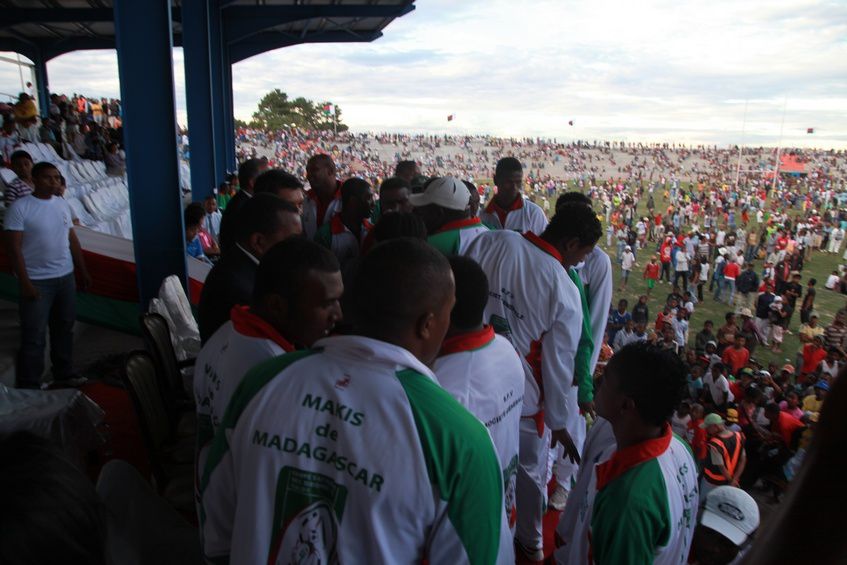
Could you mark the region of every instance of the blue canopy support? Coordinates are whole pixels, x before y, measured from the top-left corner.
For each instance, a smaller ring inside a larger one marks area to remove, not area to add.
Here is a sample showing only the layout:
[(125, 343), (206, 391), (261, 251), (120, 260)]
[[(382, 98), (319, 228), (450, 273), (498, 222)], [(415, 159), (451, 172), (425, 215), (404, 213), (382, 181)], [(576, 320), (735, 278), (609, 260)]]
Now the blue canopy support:
[(54, 0), (4, 5), (0, 19), (0, 50), (18, 52), (34, 62), (42, 116), (49, 113), (47, 62), (60, 55), (78, 50), (117, 49), (133, 236), (141, 307), (145, 307), (167, 275), (176, 274), (186, 284), (187, 269), (178, 158), (172, 51), (174, 46), (184, 46), (193, 198), (202, 199), (236, 167), (233, 101), (232, 64), (261, 53), (297, 44), (336, 42), (370, 42), (382, 36), (382, 30), (396, 18), (414, 11), (414, 0), (276, 0), (246, 2), (239, 0)]
[(227, 119), (226, 114), (225, 83), (224, 66), (229, 63), (224, 61), (223, 27), (221, 10), (216, 0), (210, 0), (209, 7), (210, 79), (211, 111), (212, 126), (214, 131), (215, 147), (214, 145), (216, 178), (218, 183), (222, 182), (227, 172), (233, 170), (232, 166), (228, 164), (225, 143), (228, 134), (226, 128)]
[(183, 44), (187, 110), (190, 145), (190, 162), (192, 197), (194, 201), (202, 201), (219, 184), (220, 179), (217, 173), (215, 148), (217, 144), (212, 112), (212, 95), (211, 62), (212, 50), (210, 45), (209, 4), (206, 0), (183, 0), (182, 7), (185, 17), (183, 25)]
[(33, 59), (36, 85), (35, 84), (40, 114), (42, 117), (49, 116), (49, 109), (50, 105), (48, 76), (47, 72), (46, 61), (39, 49), (36, 53), (36, 57)]
[(114, 17), (121, 91), (124, 144), (127, 157), (127, 172), (135, 258), (141, 307), (146, 308), (149, 300), (157, 295), (161, 283), (167, 276), (177, 274), (187, 290), (185, 242), (177, 149), (177, 126), (175, 113), (170, 0), (114, 0)]

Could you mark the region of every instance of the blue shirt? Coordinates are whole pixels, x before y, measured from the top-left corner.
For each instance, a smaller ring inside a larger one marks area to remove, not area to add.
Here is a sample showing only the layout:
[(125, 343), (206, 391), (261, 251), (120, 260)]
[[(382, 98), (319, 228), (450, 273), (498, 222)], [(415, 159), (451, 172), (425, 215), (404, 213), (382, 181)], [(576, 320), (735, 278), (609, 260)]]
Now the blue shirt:
[(609, 338), (609, 343), (614, 343), (614, 339), (617, 333), (626, 323), (628, 321), (632, 319), (630, 312), (626, 311), (622, 314), (616, 309), (610, 314), (609, 321), (610, 324), (622, 325), (620, 329), (608, 328)]
[(202, 260), (206, 260), (202, 245), (199, 236), (194, 236), (196, 237), (186, 244), (186, 251), (189, 256)]

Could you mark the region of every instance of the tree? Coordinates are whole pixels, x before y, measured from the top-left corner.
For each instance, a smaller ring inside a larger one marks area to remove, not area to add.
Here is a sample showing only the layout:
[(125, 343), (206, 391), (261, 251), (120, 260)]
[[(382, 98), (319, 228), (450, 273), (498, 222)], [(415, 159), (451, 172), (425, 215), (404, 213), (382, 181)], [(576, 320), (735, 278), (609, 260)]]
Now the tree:
[(298, 97), (293, 100), (289, 99), (287, 94), (276, 88), (268, 93), (260, 100), (257, 110), (253, 115), (252, 125), (257, 128), (272, 131), (294, 126), (299, 128), (323, 130), (336, 128), (340, 131), (344, 131), (349, 128), (340, 121), (340, 109), (336, 107), (336, 115), (327, 115), (324, 111), (324, 107), (332, 102), (324, 102), (317, 104), (303, 97)]

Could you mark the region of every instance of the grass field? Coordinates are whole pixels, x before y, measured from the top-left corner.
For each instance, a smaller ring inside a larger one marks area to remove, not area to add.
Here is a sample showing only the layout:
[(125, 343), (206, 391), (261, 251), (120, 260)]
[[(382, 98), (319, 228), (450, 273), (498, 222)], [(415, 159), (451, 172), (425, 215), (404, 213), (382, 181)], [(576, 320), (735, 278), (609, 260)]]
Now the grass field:
[[(836, 270), (842, 261), (841, 254), (828, 254), (815, 251), (804, 266), (801, 283), (805, 291), (807, 281), (811, 278), (817, 278), (815, 308), (820, 318), (819, 324), (824, 328), (833, 320), (836, 311), (844, 306), (847, 297), (824, 287), (825, 282), (831, 271)], [(612, 257), (614, 277), (614, 293), (613, 306), (622, 298), (628, 299), (630, 311), (640, 294), (647, 294), (646, 282), (642, 278), (643, 267), (653, 253), (655, 242), (648, 242), (649, 246), (638, 251), (638, 267), (634, 268), (625, 291), (620, 291), (621, 270), (619, 265), (615, 263), (616, 248), (605, 248), (605, 227), (604, 223), (604, 235), (598, 243)], [(713, 320), (715, 333), (724, 322), (725, 314), (738, 308), (713, 301), (707, 285), (704, 289), (704, 301), (697, 304), (690, 320), (689, 335), (691, 344), (706, 320)], [(785, 336), (781, 353), (775, 353), (766, 348), (760, 346), (756, 348), (754, 355), (764, 366), (773, 361), (780, 365), (786, 363), (795, 364), (795, 356), (801, 345), (797, 336), (800, 325), (799, 305), (802, 298), (798, 302), (789, 328), (792, 333)], [(672, 286), (661, 281), (653, 290), (652, 295), (648, 300), (651, 326), (671, 290)], [(654, 195), (658, 209), (668, 205), (657, 191)], [(647, 216), (643, 198), (637, 210), (640, 216)], [(755, 261), (757, 274), (761, 274), (762, 260)]]

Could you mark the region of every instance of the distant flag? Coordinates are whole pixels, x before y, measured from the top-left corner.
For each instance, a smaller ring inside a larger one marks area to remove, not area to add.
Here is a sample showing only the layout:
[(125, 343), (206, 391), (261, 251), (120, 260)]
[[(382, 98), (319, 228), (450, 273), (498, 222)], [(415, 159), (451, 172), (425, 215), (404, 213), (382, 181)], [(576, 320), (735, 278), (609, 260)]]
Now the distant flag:
[(573, 126), (574, 125), (574, 121), (573, 120), (569, 120), (568, 122), (569, 126)]
[(807, 128), (807, 134), (813, 134), (814, 132), (814, 128)]
[(335, 108), (333, 104), (325, 104), (323, 108), (323, 111), (326, 116), (331, 116), (335, 114)]
[(450, 122), (448, 121), (453, 121), (455, 118), (455, 114), (450, 114), (449, 116), (448, 114), (447, 121)]

